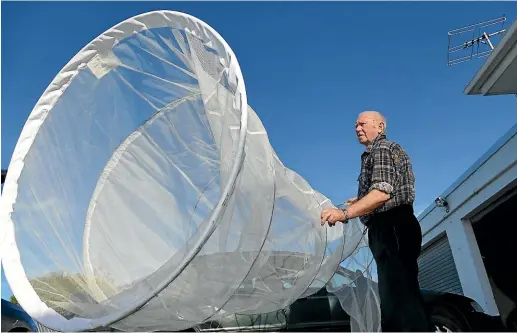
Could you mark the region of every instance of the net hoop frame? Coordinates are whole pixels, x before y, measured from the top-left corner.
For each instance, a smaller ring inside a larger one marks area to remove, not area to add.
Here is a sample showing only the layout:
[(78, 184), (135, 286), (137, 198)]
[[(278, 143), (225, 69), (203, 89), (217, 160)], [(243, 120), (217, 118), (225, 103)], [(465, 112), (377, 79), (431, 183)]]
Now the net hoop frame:
[[(230, 46), (216, 30), (198, 18), (182, 12), (166, 10), (159, 10), (139, 14), (123, 21), (104, 32), (81, 49), (61, 70), (54, 78), (39, 99), (26, 121), (16, 145), (8, 169), (9, 171), (5, 180), (0, 206), (0, 222), (3, 231), (1, 240), (2, 262), (6, 278), (18, 302), (31, 317), (48, 328), (59, 331), (83, 331), (106, 327), (125, 318), (134, 313), (165, 288), (178, 276), (201, 249), (215, 229), (217, 220), (222, 213), (225, 205), (234, 190), (237, 178), (244, 161), (244, 152), (248, 123), (248, 105), (244, 80), (238, 60)], [(182, 29), (190, 32), (199, 37), (215, 38), (222, 44), (230, 59), (229, 68), (237, 78), (236, 98), (241, 115), (239, 136), (235, 162), (231, 168), (227, 182), (222, 190), (221, 196), (210, 216), (208, 225), (198, 243), (186, 256), (185, 260), (174, 272), (147, 297), (140, 299), (129, 307), (98, 319), (90, 319), (75, 317), (67, 319), (44, 303), (35, 291), (30, 283), (20, 259), (20, 253), (17, 247), (13, 221), (11, 217), (18, 192), (18, 180), (24, 167), (25, 159), (37, 136), (41, 127), (50, 111), (79, 72), (86, 68), (87, 64), (94, 56), (108, 52), (121, 40), (148, 29), (164, 27)]]

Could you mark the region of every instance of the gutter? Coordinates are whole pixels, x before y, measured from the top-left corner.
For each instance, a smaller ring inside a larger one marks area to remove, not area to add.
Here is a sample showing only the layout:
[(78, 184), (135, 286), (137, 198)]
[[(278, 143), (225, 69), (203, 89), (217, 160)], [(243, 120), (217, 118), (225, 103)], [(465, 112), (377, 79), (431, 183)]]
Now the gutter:
[(481, 94), (481, 88), (483, 85), (493, 73), (500, 64), (502, 60), (510, 50), (515, 43), (517, 43), (517, 19), (516, 19), (505, 34), (498, 45), (493, 51), (480, 69), (466, 87), (464, 93), (468, 95), (474, 95)]

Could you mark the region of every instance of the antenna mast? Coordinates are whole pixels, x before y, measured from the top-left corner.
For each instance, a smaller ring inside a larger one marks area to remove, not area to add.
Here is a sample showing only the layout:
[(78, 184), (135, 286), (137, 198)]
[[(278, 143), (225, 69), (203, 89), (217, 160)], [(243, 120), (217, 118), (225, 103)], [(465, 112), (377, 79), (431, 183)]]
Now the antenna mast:
[[(448, 67), (463, 62), (468, 61), (474, 58), (479, 58), (487, 56), (494, 50), (494, 44), (492, 40), (494, 36), (500, 35), (505, 33), (504, 24), (506, 20), (506, 16), (501, 16), (501, 17), (452, 30), (448, 32), (449, 45), (448, 50)], [(451, 45), (454, 45), (453, 39), (459, 36), (465, 41), (452, 47)], [(499, 31), (495, 26), (501, 24)], [(471, 36), (471, 39), (464, 40)], [(490, 30), (495, 30), (497, 31), (490, 32)]]

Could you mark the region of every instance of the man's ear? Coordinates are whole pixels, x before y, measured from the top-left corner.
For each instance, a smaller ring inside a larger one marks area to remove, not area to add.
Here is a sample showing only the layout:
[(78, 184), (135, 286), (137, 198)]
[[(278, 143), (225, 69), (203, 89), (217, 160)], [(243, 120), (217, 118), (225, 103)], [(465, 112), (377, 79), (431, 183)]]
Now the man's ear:
[(385, 132), (385, 125), (384, 121), (379, 121), (379, 127), (380, 131), (379, 134), (380, 134)]

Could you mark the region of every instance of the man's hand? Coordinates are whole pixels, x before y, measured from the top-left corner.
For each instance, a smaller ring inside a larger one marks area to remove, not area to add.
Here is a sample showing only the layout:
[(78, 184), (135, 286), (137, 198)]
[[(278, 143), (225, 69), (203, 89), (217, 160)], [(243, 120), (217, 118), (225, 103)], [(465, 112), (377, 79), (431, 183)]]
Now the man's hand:
[(341, 222), (345, 223), (347, 220), (345, 216), (345, 214), (342, 210), (335, 208), (330, 208), (328, 209), (324, 209), (321, 214), (321, 225), (324, 225), (326, 221), (327, 223), (328, 221), (329, 226), (333, 226), (336, 222)]

